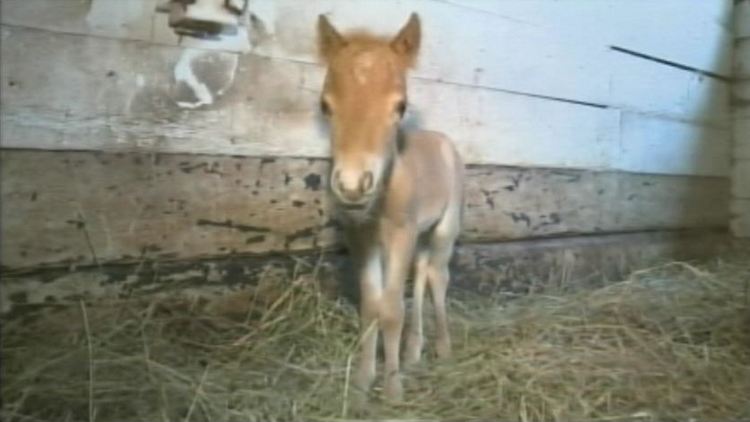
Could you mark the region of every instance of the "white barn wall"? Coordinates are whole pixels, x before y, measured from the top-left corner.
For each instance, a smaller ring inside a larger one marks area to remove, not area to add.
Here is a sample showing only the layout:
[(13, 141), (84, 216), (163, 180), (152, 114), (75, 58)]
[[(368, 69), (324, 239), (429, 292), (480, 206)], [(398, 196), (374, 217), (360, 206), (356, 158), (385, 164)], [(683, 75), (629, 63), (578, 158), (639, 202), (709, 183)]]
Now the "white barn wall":
[(561, 0), (557, 1), (537, 0), (516, 1), (476, 0), (440, 0), (458, 7), (485, 11), (498, 17), (548, 30), (568, 39), (586, 42), (596, 41), (605, 45), (614, 45), (703, 70), (715, 72), (727, 76), (731, 74), (731, 33), (733, 0), (709, 0), (697, 2), (686, 2), (682, 0), (599, 0), (595, 1), (577, 0)]
[[(284, 254), (335, 249), (341, 245), (326, 193), (328, 139), (317, 109), (324, 70), (315, 59), (314, 30), (318, 13), (326, 13), (342, 30), (364, 25), (382, 34), (397, 31), (412, 10), (421, 13), (425, 33), (421, 60), (410, 81), (410, 104), (406, 124), (441, 130), (452, 136), (470, 164), (467, 170), (466, 219), (461, 241), (469, 244), (519, 240), (547, 248), (544, 238), (584, 236), (583, 242), (615, 241), (621, 233), (685, 231), (692, 236), (725, 229), (729, 220), (729, 175), (744, 179), (745, 166), (731, 166), (729, 156), (750, 158), (750, 144), (731, 141), (732, 135), (747, 130), (749, 120), (730, 113), (729, 101), (747, 97), (747, 84), (730, 85), (732, 44), (731, 1), (615, 0), (522, 1), (424, 0), (251, 0), (247, 26), (218, 42), (178, 38), (166, 24), (167, 15), (153, 12), (161, 0), (0, 0), (1, 71), (0, 210), (3, 223), (0, 239), (0, 271), (139, 263), (145, 260), (188, 261), (214, 257)], [(502, 259), (491, 266), (471, 253), (462, 258), (461, 268), (500, 268)], [(735, 183), (734, 215), (746, 204), (744, 185)], [(674, 252), (684, 245), (670, 240)], [(616, 266), (623, 256), (606, 260)]]
[[(686, 3), (678, 1), (459, 1), (397, 0), (365, 1), (323, 0), (311, 2), (258, 0), (250, 2), (250, 11), (255, 17), (248, 29), (248, 39), (219, 44), (196, 41), (183, 43), (201, 48), (226, 49), (227, 53), (194, 53), (176, 46), (176, 38), (164, 24), (165, 15), (153, 13), (156, 0), (94, 0), (92, 10), (78, 0), (2, 1), (3, 86), (16, 79), (37, 90), (3, 89), (3, 147), (75, 150), (139, 150), (261, 156), (270, 155), (320, 157), (327, 155), (325, 135), (314, 113), (322, 70), (315, 62), (313, 46), (315, 20), (318, 13), (327, 13), (340, 28), (365, 26), (382, 33), (395, 32), (412, 10), (420, 12), (425, 27), (423, 56), (411, 84), (414, 116), (420, 124), (452, 134), (470, 163), (611, 170), (683, 175), (728, 176), (730, 133), (727, 81), (732, 40), (729, 22), (731, 0)], [(235, 83), (254, 83), (261, 92), (278, 77), (242, 74), (242, 65), (264, 56), (272, 59), (249, 70), (278, 73), (298, 84), (280, 84), (273, 94), (297, 103), (289, 110), (214, 98), (215, 104), (196, 110), (175, 107), (168, 126), (146, 121), (134, 106), (137, 99), (161, 89), (163, 102), (174, 102), (175, 68), (190, 57), (220, 57)], [(613, 45), (695, 69), (687, 70), (610, 49)], [(121, 75), (115, 85), (100, 77), (112, 69)]]

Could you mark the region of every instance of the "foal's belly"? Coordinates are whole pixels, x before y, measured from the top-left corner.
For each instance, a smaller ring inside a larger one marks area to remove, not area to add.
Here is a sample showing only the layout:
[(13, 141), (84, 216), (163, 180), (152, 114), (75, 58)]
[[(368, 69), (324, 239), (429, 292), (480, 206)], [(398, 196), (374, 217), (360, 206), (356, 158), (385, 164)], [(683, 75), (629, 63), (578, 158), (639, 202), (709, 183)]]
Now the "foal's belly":
[(441, 218), (445, 210), (445, 201), (429, 201), (429, 203), (421, 203), (417, 212), (417, 216), (416, 220), (419, 233), (423, 233), (433, 228)]

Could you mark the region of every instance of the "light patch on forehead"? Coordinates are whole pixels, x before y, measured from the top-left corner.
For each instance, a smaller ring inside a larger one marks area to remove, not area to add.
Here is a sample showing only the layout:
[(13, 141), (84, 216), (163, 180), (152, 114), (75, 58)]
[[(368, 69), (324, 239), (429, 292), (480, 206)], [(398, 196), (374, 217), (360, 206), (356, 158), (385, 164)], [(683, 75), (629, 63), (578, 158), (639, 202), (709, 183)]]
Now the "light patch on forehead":
[(367, 83), (372, 73), (373, 68), (376, 62), (376, 58), (374, 54), (370, 52), (366, 52), (359, 55), (355, 60), (353, 67), (353, 71), (355, 79), (358, 84), (363, 85)]

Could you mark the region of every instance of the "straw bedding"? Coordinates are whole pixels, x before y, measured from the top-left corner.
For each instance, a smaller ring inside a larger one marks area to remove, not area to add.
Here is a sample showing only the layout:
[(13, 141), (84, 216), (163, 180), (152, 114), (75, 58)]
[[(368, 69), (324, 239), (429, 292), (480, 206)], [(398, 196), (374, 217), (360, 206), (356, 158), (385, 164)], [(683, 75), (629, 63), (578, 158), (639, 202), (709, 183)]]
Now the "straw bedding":
[(4, 321), (2, 329), (2, 419), (6, 421), (200, 421), (323, 420), (360, 418), (550, 420), (720, 420), (750, 418), (750, 306), (749, 302), (750, 258), (723, 259), (697, 266), (676, 262), (634, 273), (626, 280), (593, 290), (553, 295), (537, 294), (508, 302), (457, 290), (451, 292), (450, 312), (455, 356), (449, 361), (437, 362), (431, 349), (431, 309), (427, 307), (427, 347), (422, 365), (405, 370), (405, 402), (388, 404), (381, 399), (377, 382), (368, 404), (355, 406), (356, 391), (348, 383), (357, 343), (356, 308), (348, 302), (323, 293), (315, 276), (286, 279), (269, 276), (258, 281), (255, 287), (218, 298), (200, 299), (181, 296), (82, 301), (26, 313)]

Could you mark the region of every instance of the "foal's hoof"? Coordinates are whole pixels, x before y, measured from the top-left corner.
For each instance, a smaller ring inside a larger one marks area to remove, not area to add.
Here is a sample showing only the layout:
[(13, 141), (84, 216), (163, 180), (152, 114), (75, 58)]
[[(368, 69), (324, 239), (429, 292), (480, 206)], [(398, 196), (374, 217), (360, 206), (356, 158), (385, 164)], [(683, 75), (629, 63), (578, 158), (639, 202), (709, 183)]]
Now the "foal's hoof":
[(366, 409), (369, 403), (368, 392), (358, 388), (354, 388), (350, 391), (349, 400), (349, 405), (352, 413), (356, 415), (362, 414)]
[(405, 366), (415, 366), (420, 362), (422, 353), (422, 344), (415, 342), (409, 342), (404, 352), (403, 358)]
[(444, 360), (450, 359), (452, 352), (451, 344), (449, 340), (445, 340), (441, 341), (439, 339), (436, 343), (436, 349), (437, 355), (439, 359)]
[(421, 360), (421, 350), (408, 350), (408, 348), (403, 357), (404, 361), (404, 365), (407, 367), (412, 367), (418, 365)]
[(374, 371), (368, 366), (360, 366), (355, 373), (353, 377), (353, 384), (357, 389), (362, 391), (366, 393), (370, 390), (375, 377)]
[(402, 382), (401, 378), (399, 374), (393, 374), (395, 375), (388, 376), (385, 382), (384, 389), (384, 395), (386, 400), (392, 402), (400, 402), (403, 397), (403, 389)]

